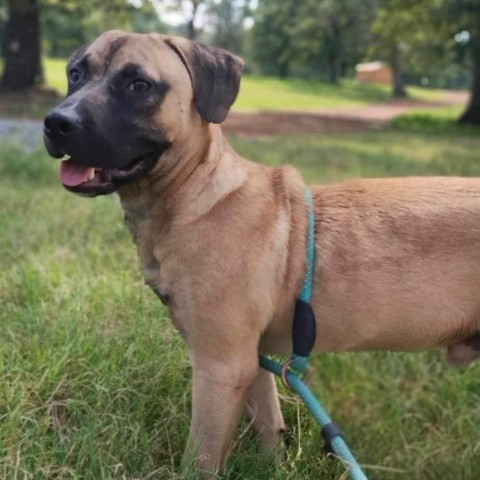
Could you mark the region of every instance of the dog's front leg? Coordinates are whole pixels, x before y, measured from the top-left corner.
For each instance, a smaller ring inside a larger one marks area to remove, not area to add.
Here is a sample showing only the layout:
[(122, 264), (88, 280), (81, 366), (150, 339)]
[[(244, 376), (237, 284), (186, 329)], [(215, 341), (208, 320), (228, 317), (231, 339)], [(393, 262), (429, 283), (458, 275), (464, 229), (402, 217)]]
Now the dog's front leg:
[(185, 458), (186, 462), (194, 456), (198, 468), (203, 471), (212, 472), (217, 472), (221, 470), (231, 447), (234, 434), (246, 402), (249, 391), (258, 371), (258, 348), (257, 343), (250, 340), (249, 344), (245, 344), (236, 347), (227, 344), (220, 354), (213, 344), (210, 351), (195, 351), (191, 352), (193, 367), (192, 420)]

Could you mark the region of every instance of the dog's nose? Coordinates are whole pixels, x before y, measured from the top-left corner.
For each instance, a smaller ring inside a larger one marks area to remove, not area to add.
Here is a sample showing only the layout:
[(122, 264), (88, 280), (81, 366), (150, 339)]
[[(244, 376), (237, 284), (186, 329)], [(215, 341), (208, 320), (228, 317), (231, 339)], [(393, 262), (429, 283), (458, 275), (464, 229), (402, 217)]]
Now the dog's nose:
[(64, 111), (54, 110), (48, 114), (44, 121), (44, 129), (46, 134), (50, 134), (57, 135), (67, 136), (75, 132), (80, 126), (80, 120), (78, 116), (74, 111)]

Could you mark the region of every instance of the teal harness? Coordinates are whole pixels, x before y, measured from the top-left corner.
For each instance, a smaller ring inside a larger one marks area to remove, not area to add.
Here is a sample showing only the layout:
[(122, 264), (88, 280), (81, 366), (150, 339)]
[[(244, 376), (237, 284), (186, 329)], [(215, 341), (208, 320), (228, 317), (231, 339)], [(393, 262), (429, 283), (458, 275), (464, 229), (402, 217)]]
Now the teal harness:
[(305, 199), (308, 209), (308, 228), (306, 250), (307, 263), (305, 276), (302, 288), (296, 303), (292, 331), (293, 352), (291, 358), (283, 365), (277, 361), (265, 356), (260, 356), (260, 366), (265, 369), (282, 378), (285, 385), (295, 391), (302, 399), (320, 427), (325, 449), (329, 453), (336, 454), (345, 465), (352, 480), (368, 480), (345, 442), (341, 431), (331, 419), (304, 381), (298, 375), (306, 372), (308, 367), (308, 358), (315, 342), (316, 332), (316, 324), (314, 314), (310, 303), (312, 298), (315, 257), (314, 217), (312, 193), (308, 188), (305, 192)]

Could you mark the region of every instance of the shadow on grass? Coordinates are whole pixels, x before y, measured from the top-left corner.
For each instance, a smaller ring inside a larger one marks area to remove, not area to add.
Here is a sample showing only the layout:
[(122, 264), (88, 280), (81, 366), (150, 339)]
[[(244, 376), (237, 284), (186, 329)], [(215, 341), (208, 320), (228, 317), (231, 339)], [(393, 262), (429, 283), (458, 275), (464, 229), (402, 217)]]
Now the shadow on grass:
[(438, 114), (425, 112), (411, 113), (402, 115), (394, 119), (391, 123), (392, 128), (404, 131), (422, 133), (435, 134), (439, 135), (470, 136), (480, 138), (480, 127), (461, 124), (457, 122), (457, 117), (454, 113), (445, 115), (440, 112)]
[(58, 104), (62, 96), (54, 90), (48, 89), (40, 89), (27, 93), (0, 93), (0, 110), (2, 118), (42, 119), (48, 111)]

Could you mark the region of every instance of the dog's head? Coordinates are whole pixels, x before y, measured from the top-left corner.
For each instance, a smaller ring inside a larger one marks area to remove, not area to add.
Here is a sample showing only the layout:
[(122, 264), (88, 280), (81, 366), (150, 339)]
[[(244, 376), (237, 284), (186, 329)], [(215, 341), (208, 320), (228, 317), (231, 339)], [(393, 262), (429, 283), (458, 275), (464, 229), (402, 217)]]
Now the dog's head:
[[(68, 90), (66, 99), (48, 114), (44, 123), (44, 138), (47, 151), (54, 157), (63, 159), (60, 170), (61, 181), (69, 191), (90, 196), (111, 193), (121, 186), (144, 177), (154, 170), (162, 168), (162, 154), (184, 140), (195, 129), (204, 127), (207, 122), (220, 123), (224, 120), (238, 93), (243, 63), (239, 58), (223, 50), (194, 43), (185, 39), (157, 34), (134, 34), (111, 31), (103, 34), (91, 44), (75, 52), (69, 60), (67, 68)], [(167, 171), (175, 166), (167, 165)]]

